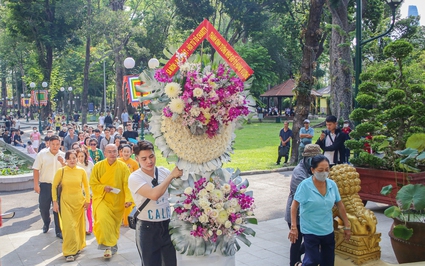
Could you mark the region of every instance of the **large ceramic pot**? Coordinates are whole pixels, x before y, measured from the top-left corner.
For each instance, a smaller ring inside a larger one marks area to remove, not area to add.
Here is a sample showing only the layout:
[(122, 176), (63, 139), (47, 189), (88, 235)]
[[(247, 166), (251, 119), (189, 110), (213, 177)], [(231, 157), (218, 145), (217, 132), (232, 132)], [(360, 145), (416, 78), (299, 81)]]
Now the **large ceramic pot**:
[(235, 256), (224, 256), (220, 254), (214, 253), (211, 254), (207, 256), (189, 256), (183, 255), (177, 252), (177, 265), (180, 266), (201, 266), (199, 265), (206, 266), (235, 266)]
[(393, 227), (399, 224), (403, 224), (405, 223), (397, 219), (393, 219), (394, 222), (389, 233), (390, 238), (393, 249), (398, 262), (400, 263), (407, 263), (414, 262), (425, 261), (425, 244), (424, 240), (425, 230), (425, 223), (411, 222), (407, 222), (406, 226), (413, 229), (413, 236), (409, 240), (405, 240), (397, 238), (393, 235)]
[[(425, 184), (425, 172), (415, 173), (408, 173), (398, 172), (386, 170), (382, 170), (367, 168), (356, 167), (356, 171), (359, 173), (361, 181), (361, 189), (359, 195), (363, 201), (371, 201), (393, 205), (395, 204), (395, 198), (398, 191), (403, 185), (409, 184)], [(382, 187), (392, 184), (393, 190), (390, 195), (386, 196), (380, 194)]]

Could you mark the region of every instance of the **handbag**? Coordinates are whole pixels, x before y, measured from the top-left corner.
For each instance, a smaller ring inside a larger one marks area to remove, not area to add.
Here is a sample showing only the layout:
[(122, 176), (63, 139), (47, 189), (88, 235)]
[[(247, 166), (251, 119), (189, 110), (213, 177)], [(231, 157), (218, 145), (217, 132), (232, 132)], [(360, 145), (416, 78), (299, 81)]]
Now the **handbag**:
[[(150, 199), (146, 199), (140, 207), (134, 207), (131, 212), (128, 216), (128, 220), (129, 228), (134, 229), (136, 229), (136, 226), (138, 218), (137, 218), (140, 213), (146, 206), (150, 201)], [(158, 184), (158, 170), (155, 166), (155, 176), (152, 182), (153, 187), (156, 187)]]
[(290, 147), (289, 149), (289, 146), (279, 146), (278, 150), (279, 156), (284, 156), (288, 155)]
[(62, 168), (61, 182), (58, 185), (56, 189), (57, 195), (57, 200), (59, 208), (59, 212), (60, 210), (60, 202), (62, 190), (62, 181), (64, 173), (64, 168)]

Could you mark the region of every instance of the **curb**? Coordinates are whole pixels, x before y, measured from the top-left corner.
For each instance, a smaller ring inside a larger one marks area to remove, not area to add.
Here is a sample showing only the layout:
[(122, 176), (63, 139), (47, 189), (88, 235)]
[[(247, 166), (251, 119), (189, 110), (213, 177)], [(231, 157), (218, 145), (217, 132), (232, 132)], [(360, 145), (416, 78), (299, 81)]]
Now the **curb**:
[(287, 166), (289, 167), (284, 167), (275, 169), (265, 170), (256, 170), (241, 172), (240, 175), (249, 175), (264, 174), (280, 172), (288, 171), (292, 171), (295, 167), (296, 166)]

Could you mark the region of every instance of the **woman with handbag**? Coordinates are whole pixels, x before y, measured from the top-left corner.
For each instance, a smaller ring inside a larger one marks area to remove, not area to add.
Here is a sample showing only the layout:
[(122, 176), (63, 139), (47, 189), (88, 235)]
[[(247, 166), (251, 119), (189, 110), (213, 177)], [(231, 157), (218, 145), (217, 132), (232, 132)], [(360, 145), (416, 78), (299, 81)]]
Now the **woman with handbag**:
[[(177, 264), (176, 257), (176, 252), (171, 240), (168, 229), (171, 216), (170, 205), (168, 199), (169, 198), (168, 187), (172, 180), (181, 176), (183, 172), (176, 167), (171, 173), (168, 169), (161, 167), (155, 167), (156, 159), (153, 144), (148, 141), (139, 141), (133, 148), (136, 158), (140, 165), (140, 169), (133, 172), (130, 176), (128, 182), (129, 188), (132, 193), (136, 207), (142, 209), (137, 218), (136, 233), (136, 244), (143, 266), (155, 266), (159, 265), (168, 266), (174, 266)], [(140, 206), (145, 206), (143, 210)]]
[[(122, 161), (123, 162), (129, 167), (130, 173), (134, 172), (135, 170), (139, 169), (139, 165), (137, 161), (131, 158), (132, 153), (133, 155), (133, 150), (131, 146), (128, 144), (123, 144), (118, 147), (119, 156), (118, 160)], [(136, 205), (133, 203), (130, 207), (125, 209), (124, 211), (123, 218), (123, 224), (124, 228), (129, 226), (128, 220), (128, 216), (134, 207)]]
[[(67, 262), (75, 261), (75, 257), (86, 245), (86, 239), (84, 209), (87, 208), (90, 202), (90, 195), (87, 178), (85, 170), (77, 166), (77, 152), (73, 150), (66, 151), (65, 157), (67, 165), (56, 172), (53, 182), (52, 187), (53, 211), (58, 212), (60, 216), (63, 240), (62, 249)], [(61, 194), (58, 205), (58, 199), (57, 190), (58, 186), (62, 188)], [(84, 187), (84, 195), (81, 188)]]
[[(86, 151), (84, 151), (84, 146), (83, 148), (77, 151), (77, 158), (78, 160), (77, 165), (85, 170), (87, 177), (87, 182), (89, 182), (90, 175), (94, 165), (91, 161), (88, 160), (89, 157)], [(92, 192), (90, 188), (90, 202), (87, 208), (86, 209), (85, 215), (86, 221), (86, 234), (89, 235), (92, 233), (93, 229), (93, 225), (92, 204)]]

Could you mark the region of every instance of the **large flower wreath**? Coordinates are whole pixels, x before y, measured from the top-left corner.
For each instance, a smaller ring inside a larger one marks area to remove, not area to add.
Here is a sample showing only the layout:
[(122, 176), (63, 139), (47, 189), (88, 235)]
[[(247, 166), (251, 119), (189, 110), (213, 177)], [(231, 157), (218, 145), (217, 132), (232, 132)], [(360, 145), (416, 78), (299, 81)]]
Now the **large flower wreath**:
[(184, 59), (180, 65), (180, 73), (173, 78), (169, 77), (162, 68), (154, 73), (146, 70), (139, 76), (143, 83), (139, 90), (151, 93), (139, 100), (150, 100), (149, 108), (152, 112), (150, 124), (155, 143), (168, 162), (174, 162), (178, 168), (184, 170), (182, 178), (173, 181), (170, 191), (174, 205), (174, 210), (170, 226), (171, 237), (177, 251), (183, 254), (200, 256), (218, 252), (224, 255), (234, 255), (239, 248), (238, 239), (249, 246), (251, 242), (245, 237), (256, 233), (244, 224), (258, 222), (253, 216), (254, 200), (251, 192), (247, 192), (248, 181), (240, 179), (239, 172), (228, 169), (221, 169), (223, 163), (230, 161), (230, 155), (235, 136), (234, 131), (240, 117), (247, 116), (252, 110), (249, 105), (254, 102), (250, 97), (243, 81), (231, 73), (230, 69), (222, 63), (213, 68), (210, 64), (202, 69), (200, 64), (189, 63)]

